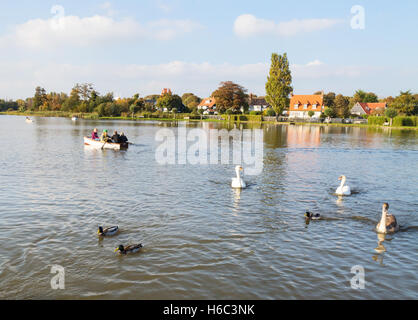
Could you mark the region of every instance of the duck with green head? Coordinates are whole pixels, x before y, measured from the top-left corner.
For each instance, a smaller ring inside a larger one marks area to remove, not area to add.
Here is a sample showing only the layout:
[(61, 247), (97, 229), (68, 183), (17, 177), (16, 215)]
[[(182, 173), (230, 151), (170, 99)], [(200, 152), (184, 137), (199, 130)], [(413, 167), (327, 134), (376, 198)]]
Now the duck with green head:
[(115, 249), (115, 252), (119, 252), (119, 254), (123, 254), (125, 255), (129, 253), (129, 254), (138, 253), (143, 247), (143, 245), (142, 244), (139, 244), (135, 245), (130, 245), (126, 247), (122, 245), (119, 245), (118, 248)]
[(319, 220), (321, 219), (321, 215), (319, 214), (314, 214), (308, 211), (305, 214), (305, 218), (307, 221), (314, 220)]

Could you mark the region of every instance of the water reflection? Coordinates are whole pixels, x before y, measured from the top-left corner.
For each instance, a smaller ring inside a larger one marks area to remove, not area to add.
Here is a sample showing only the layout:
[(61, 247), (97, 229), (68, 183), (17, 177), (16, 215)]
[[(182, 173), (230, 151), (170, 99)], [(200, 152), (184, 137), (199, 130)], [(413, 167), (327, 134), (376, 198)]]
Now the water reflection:
[(378, 245), (375, 249), (375, 250), (377, 253), (381, 253), (386, 252), (386, 249), (384, 245), (383, 244), (386, 239), (386, 236), (387, 235), (378, 233), (377, 235), (378, 241)]
[(374, 249), (378, 254), (372, 256), (373, 261), (377, 262), (381, 265), (383, 266), (384, 257), (384, 253), (387, 251), (383, 243), (386, 241), (386, 236), (387, 235), (378, 233), (377, 235), (378, 243), (376, 248)]
[(297, 126), (287, 126), (287, 146), (290, 147), (307, 148), (311, 148), (320, 146), (321, 142), (321, 127), (317, 126), (304, 126), (301, 125)]
[(238, 213), (239, 205), (240, 203), (242, 190), (240, 189), (233, 189), (234, 200), (234, 204), (233, 205), (235, 210), (234, 211)]
[[(367, 298), (374, 299), (398, 298), (417, 299), (415, 280), (417, 247), (416, 182), (412, 178), (417, 171), (417, 132), (355, 128), (245, 124), (242, 129), (262, 128), (264, 135), (263, 171), (259, 175), (247, 177), (250, 187), (242, 191), (230, 189), (233, 165), (192, 166), (188, 165), (161, 166), (155, 162), (155, 135), (162, 127), (156, 122), (107, 121), (81, 120), (74, 124), (68, 119), (41, 119), (29, 127), (22, 119), (0, 116), (0, 133), (4, 138), (0, 155), (0, 174), (5, 196), (0, 198), (0, 243), (5, 247), (0, 252), (0, 298), (66, 299), (77, 298), (87, 291), (86, 298), (125, 299), (187, 299), (194, 298), (271, 299), (318, 298), (341, 299)], [(136, 145), (126, 151), (93, 150), (83, 147), (83, 137), (94, 129), (123, 129)], [(402, 212), (401, 220), (409, 224), (397, 235), (396, 243), (389, 247), (390, 236), (378, 235), (377, 245), (374, 231), (376, 212), (384, 201), (396, 203), (396, 211)], [(365, 291), (340, 290), (349, 266), (360, 261), (373, 277)], [(63, 292), (52, 292), (45, 285), (49, 272), (45, 265), (52, 262), (72, 268), (68, 274), (71, 285)], [(356, 196), (336, 199), (333, 192), (337, 186), (336, 178), (343, 172), (353, 179), (354, 185), (361, 186), (361, 193)], [(142, 241), (151, 249), (138, 256), (119, 258), (112, 252), (116, 244)], [(95, 239), (95, 228), (101, 223), (118, 224), (126, 230), (118, 239)], [(218, 129), (234, 129), (233, 123), (174, 123), (166, 122), (164, 126), (185, 126), (189, 128)], [(322, 215), (323, 221), (301, 224), (306, 209)], [(396, 287), (383, 291), (381, 285), (389, 271), (396, 279)], [(381, 267), (387, 251), (391, 251), (391, 263)], [(324, 274), (322, 270), (332, 270), (332, 274)]]

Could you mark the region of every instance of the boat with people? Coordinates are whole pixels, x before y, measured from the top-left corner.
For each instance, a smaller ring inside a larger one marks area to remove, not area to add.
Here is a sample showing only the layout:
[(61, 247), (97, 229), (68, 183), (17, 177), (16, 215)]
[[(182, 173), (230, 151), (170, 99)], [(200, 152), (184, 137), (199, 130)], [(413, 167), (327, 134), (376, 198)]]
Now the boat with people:
[(77, 121), (79, 119), (75, 116), (73, 116), (72, 119), (72, 121)]
[(26, 120), (26, 123), (32, 124), (34, 122), (31, 118), (27, 117), (26, 116), (25, 122)]
[(84, 145), (94, 148), (99, 149), (106, 149), (117, 150), (126, 149), (129, 147), (129, 143), (120, 143), (108, 142), (104, 142), (99, 140), (95, 140), (87, 137), (84, 137)]

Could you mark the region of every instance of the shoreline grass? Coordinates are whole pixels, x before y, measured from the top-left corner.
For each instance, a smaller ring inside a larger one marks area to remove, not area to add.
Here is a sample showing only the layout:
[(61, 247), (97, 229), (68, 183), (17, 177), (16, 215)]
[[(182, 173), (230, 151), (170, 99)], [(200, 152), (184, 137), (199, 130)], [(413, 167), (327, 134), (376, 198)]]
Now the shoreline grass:
[[(85, 120), (109, 120), (116, 121), (114, 120), (127, 121), (148, 121), (171, 122), (176, 121), (199, 122), (209, 122), (232, 123), (243, 123), (279, 125), (290, 125), (290, 122), (262, 121), (251, 120), (249, 121), (221, 119), (194, 119), (172, 118), (161, 118), (125, 117), (121, 116), (117, 117), (100, 117), (95, 114), (83, 114), (81, 118)], [(418, 127), (414, 126), (391, 126), (393, 127), (373, 124), (355, 124), (333, 123), (297, 122), (293, 125), (316, 126), (324, 126), (347, 127), (377, 128), (384, 129), (407, 130), (418, 130)], [(3, 112), (0, 112), (0, 115), (28, 116), (37, 117), (55, 117), (70, 118), (75, 114), (71, 112), (57, 111), (34, 111), (32, 112), (7, 111)]]

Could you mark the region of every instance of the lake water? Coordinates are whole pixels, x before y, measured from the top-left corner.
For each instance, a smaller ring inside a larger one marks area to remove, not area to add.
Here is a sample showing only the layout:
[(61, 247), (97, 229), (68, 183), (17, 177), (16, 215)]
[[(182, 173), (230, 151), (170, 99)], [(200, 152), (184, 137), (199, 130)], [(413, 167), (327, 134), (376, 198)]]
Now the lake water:
[[(244, 176), (249, 187), (241, 192), (231, 190), (230, 183), (235, 173), (233, 164), (203, 165), (159, 165), (154, 158), (160, 143), (155, 140), (156, 132), (165, 127), (177, 132), (176, 123), (71, 120), (60, 118), (36, 118), (33, 124), (25, 124), (24, 117), (0, 116), (0, 298), (7, 299), (329, 299), (418, 299), (418, 293), (418, 174), (418, 131), (337, 127), (255, 125), (264, 133), (263, 170), (259, 175)], [(84, 147), (83, 138), (93, 127), (123, 130), (134, 144), (127, 151), (93, 150)], [(374, 228), (379, 219), (383, 202), (388, 202), (402, 227), (399, 233), (379, 239)], [(51, 290), (51, 265), (59, 265), (65, 268), (65, 290)], [(365, 271), (365, 290), (354, 290), (350, 284), (352, 266), (362, 266)], [(340, 199), (333, 194), (341, 174), (346, 175), (354, 195)], [(142, 243), (145, 250), (135, 255), (119, 256), (113, 252), (119, 244)], [(119, 225), (121, 232), (117, 237), (100, 240), (95, 233), (99, 225)], [(188, 123), (187, 129), (234, 128), (218, 123)], [(304, 213), (308, 209), (323, 216), (324, 220), (305, 224)]]

